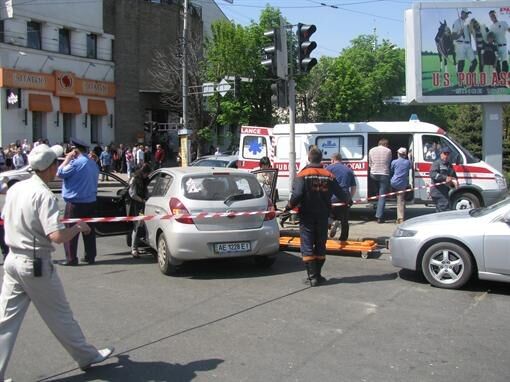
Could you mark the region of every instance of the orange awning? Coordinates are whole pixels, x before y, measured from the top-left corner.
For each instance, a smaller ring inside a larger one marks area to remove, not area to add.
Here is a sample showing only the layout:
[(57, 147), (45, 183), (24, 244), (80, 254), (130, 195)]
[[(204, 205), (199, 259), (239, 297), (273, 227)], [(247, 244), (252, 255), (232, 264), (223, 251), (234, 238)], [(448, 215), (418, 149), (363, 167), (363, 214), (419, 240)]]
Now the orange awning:
[(43, 112), (52, 112), (53, 110), (51, 99), (52, 98), (48, 95), (38, 94), (29, 94), (29, 103), (28, 108), (30, 111)]
[(60, 112), (64, 113), (77, 114), (81, 114), (81, 108), (79, 99), (74, 97), (60, 97)]
[(98, 115), (103, 116), (108, 114), (106, 103), (104, 100), (88, 99), (88, 114), (94, 115)]

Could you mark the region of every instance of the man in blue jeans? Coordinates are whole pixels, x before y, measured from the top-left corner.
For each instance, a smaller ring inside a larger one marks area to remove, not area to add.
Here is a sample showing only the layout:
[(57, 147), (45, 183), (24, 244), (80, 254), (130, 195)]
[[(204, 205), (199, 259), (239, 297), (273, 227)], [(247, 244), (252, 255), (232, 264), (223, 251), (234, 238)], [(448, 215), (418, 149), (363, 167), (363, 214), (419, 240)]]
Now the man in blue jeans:
[[(388, 148), (389, 144), (387, 138), (383, 138), (378, 141), (378, 146), (372, 148), (369, 152), (369, 157), (370, 177), (376, 182), (378, 189), (378, 195), (383, 195), (387, 193), (389, 189), (390, 177), (390, 166), (392, 158), (392, 151)], [(375, 217), (378, 223), (384, 223), (385, 196), (379, 196)]]

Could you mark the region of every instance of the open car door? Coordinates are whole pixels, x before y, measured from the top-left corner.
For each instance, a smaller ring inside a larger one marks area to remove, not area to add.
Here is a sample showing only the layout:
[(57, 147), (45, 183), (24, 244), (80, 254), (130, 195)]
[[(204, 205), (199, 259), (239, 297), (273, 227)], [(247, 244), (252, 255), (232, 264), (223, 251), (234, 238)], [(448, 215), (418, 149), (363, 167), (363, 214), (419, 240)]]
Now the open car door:
[[(127, 192), (128, 183), (119, 177), (110, 173), (107, 174), (109, 180), (105, 181), (100, 181), (98, 185), (97, 200), (97, 212), (96, 217), (111, 217), (126, 216), (126, 201), (125, 196)], [(133, 228), (133, 222), (114, 222), (96, 223), (92, 225), (95, 231), (98, 236), (106, 236), (123, 235), (131, 232)], [(99, 176), (102, 179), (104, 173), (101, 170)]]
[(276, 205), (277, 197), (277, 191), (276, 187), (278, 175), (278, 169), (272, 168), (268, 169), (261, 169), (252, 171), (252, 173), (256, 175), (257, 179), (264, 190), (274, 205)]

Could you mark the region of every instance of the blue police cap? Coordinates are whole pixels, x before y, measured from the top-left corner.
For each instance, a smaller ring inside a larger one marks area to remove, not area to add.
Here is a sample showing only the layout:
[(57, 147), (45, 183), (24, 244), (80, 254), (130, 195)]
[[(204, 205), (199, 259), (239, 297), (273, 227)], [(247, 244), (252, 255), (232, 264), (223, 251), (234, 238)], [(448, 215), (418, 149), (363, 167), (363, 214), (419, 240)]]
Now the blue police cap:
[(88, 144), (81, 140), (76, 138), (71, 138), (71, 145), (76, 147), (79, 148), (86, 149), (90, 146)]
[(443, 146), (441, 150), (441, 153), (451, 153), (451, 151), (449, 147), (447, 146)]

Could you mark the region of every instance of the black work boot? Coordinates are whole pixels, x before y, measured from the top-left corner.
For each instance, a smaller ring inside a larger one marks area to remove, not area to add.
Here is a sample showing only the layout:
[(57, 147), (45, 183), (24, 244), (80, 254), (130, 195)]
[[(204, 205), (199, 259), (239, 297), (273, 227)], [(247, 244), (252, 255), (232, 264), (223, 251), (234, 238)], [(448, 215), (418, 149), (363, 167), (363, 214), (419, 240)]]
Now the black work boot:
[(321, 270), (325, 262), (325, 259), (320, 259), (322, 260), (316, 260), (316, 269), (315, 278), (317, 281), (318, 285), (323, 284), (327, 281), (327, 279), (321, 275)]
[(316, 262), (314, 259), (313, 261), (309, 261), (305, 262), (305, 266), (307, 273), (307, 279), (305, 279), (305, 284), (308, 284), (313, 287), (317, 286), (318, 284), (316, 276), (317, 272), (316, 267)]

